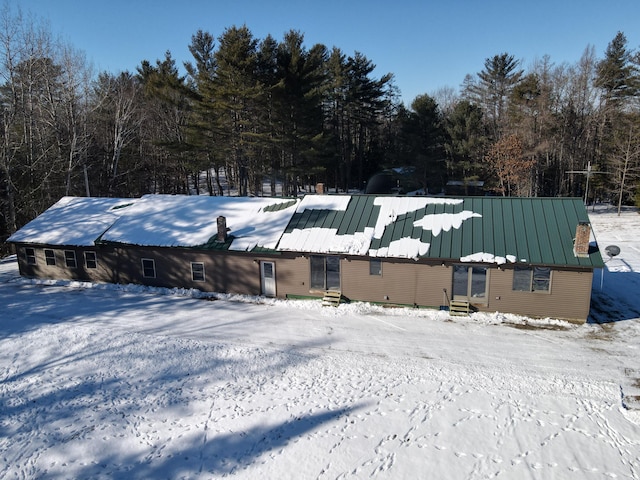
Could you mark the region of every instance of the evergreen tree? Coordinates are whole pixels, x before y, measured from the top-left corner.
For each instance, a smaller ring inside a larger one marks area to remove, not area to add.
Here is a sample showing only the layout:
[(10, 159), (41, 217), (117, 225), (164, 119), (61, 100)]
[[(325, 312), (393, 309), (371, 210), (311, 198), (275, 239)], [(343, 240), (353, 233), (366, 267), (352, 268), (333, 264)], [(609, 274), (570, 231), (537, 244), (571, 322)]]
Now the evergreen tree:
[(308, 174), (318, 174), (320, 170), (313, 168), (317, 163), (319, 148), (316, 143), (322, 133), (322, 117), (321, 100), (322, 86), (325, 80), (324, 70), (327, 57), (326, 48), (322, 45), (315, 45), (309, 52), (303, 47), (304, 36), (300, 33), (292, 30), (287, 33), (277, 49), (278, 82), (274, 90), (277, 96), (277, 116), (280, 132), (279, 141), (282, 157), (282, 168), (286, 174), (285, 188), (289, 194), (297, 194), (299, 183)]
[[(224, 192), (220, 179), (220, 172), (224, 164), (224, 155), (219, 147), (220, 140), (217, 134), (220, 114), (216, 109), (216, 94), (215, 85), (217, 66), (215, 55), (215, 41), (212, 34), (199, 30), (192, 37), (189, 49), (195, 61), (195, 65), (189, 62), (185, 64), (188, 75), (187, 82), (193, 98), (192, 107), (187, 126), (187, 142), (193, 155), (198, 157), (205, 167), (207, 189), (210, 195), (218, 194), (223, 196)], [(211, 174), (213, 170), (213, 178)]]
[(257, 78), (261, 89), (260, 102), (260, 112), (258, 116), (260, 124), (260, 133), (256, 135), (257, 150), (262, 168), (261, 169), (269, 178), (270, 195), (275, 197), (277, 180), (281, 177), (282, 171), (278, 146), (279, 130), (277, 124), (277, 108), (275, 91), (279, 82), (278, 71), (278, 42), (269, 34), (265, 39), (260, 42), (257, 55)]
[(339, 165), (339, 185), (345, 190), (352, 187), (363, 188), (365, 178), (378, 169), (379, 160), (375, 158), (376, 142), (383, 125), (383, 118), (390, 106), (389, 92), (393, 89), (393, 75), (385, 74), (379, 79), (370, 78), (376, 65), (359, 52), (346, 59), (340, 50), (334, 48), (328, 63), (329, 76), (328, 101), (329, 110), (328, 115), (332, 141), (337, 148), (336, 152)]
[(511, 54), (504, 53), (485, 59), (485, 69), (478, 73), (479, 82), (467, 85), (476, 103), (482, 106), (486, 118), (491, 128), (491, 134), (494, 139), (500, 138), (505, 131), (508, 100), (514, 87), (520, 82), (524, 71), (519, 69), (519, 62)]
[(230, 161), (226, 171), (230, 183), (236, 183), (240, 196), (248, 195), (249, 182), (252, 154), (252, 134), (255, 127), (257, 97), (260, 91), (256, 81), (257, 59), (257, 41), (246, 26), (234, 27), (225, 30), (218, 40), (220, 48), (214, 53), (217, 67), (213, 85), (213, 96), (209, 98), (217, 117), (217, 135), (219, 139), (218, 146), (221, 152), (225, 154)]
[(438, 106), (433, 98), (425, 94), (415, 98), (411, 105), (412, 112), (408, 118), (405, 128), (408, 134), (408, 140), (412, 148), (412, 157), (410, 165), (414, 167), (418, 178), (426, 193), (440, 193), (444, 188), (446, 181), (446, 159), (445, 146), (446, 133)]
[(448, 174), (452, 179), (462, 181), (466, 183), (472, 181), (486, 181), (487, 177), (482, 160), (487, 141), (483, 120), (482, 110), (476, 105), (466, 100), (462, 100), (455, 105), (451, 113), (445, 120), (445, 126), (448, 137), (446, 145), (448, 164)]
[(626, 37), (622, 32), (618, 32), (605, 51), (605, 58), (597, 63), (595, 86), (600, 89), (601, 99), (600, 143), (602, 163), (613, 175), (607, 176), (608, 189), (612, 197), (616, 195), (620, 200), (630, 192), (625, 192), (629, 184), (628, 174), (633, 175), (633, 168), (635, 164), (635, 156), (629, 153), (633, 148), (633, 132), (638, 130), (633, 126), (637, 121), (638, 112), (633, 110), (636, 105), (639, 94), (638, 72), (633, 61), (633, 52), (628, 50)]
[(193, 156), (186, 141), (186, 126), (191, 104), (191, 93), (186, 86), (184, 77), (180, 75), (170, 52), (166, 52), (164, 60), (157, 60), (155, 66), (144, 60), (138, 70), (138, 76), (142, 86), (144, 98), (144, 109), (146, 113), (141, 131), (141, 149), (144, 153), (143, 159), (150, 174), (147, 187), (152, 191), (174, 193), (190, 193), (192, 188), (199, 194), (199, 172), (206, 169), (206, 165)]
[(618, 32), (615, 37), (609, 44), (606, 50), (604, 59), (597, 64), (595, 86), (601, 89), (603, 102), (612, 106), (615, 108), (624, 106), (625, 100), (638, 95), (638, 73), (632, 62), (632, 53), (627, 48), (627, 40), (625, 36), (622, 32)]

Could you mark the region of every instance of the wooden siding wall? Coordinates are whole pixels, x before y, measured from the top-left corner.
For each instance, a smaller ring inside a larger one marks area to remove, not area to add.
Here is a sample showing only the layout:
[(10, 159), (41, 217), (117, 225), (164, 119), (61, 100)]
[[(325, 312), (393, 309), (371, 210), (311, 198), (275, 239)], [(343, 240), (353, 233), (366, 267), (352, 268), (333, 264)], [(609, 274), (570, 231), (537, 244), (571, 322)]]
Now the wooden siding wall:
[[(103, 261), (101, 261), (99, 250), (95, 247), (71, 247), (59, 248), (45, 247), (23, 246), (19, 245), (16, 249), (20, 274), (27, 277), (53, 279), (65, 279), (84, 281), (107, 282), (112, 282), (112, 273), (110, 267)], [(92, 252), (96, 253), (97, 259), (97, 266), (95, 269), (91, 268), (86, 268), (84, 256), (85, 252)], [(65, 257), (65, 251), (71, 251), (75, 252), (77, 268), (70, 268), (66, 266)], [(27, 264), (25, 256), (25, 248), (34, 248), (36, 259), (36, 264)], [(45, 250), (53, 250), (56, 262), (55, 266), (46, 264)]]
[(541, 318), (547, 317), (582, 322), (587, 319), (589, 312), (593, 271), (574, 271), (552, 270), (550, 292), (524, 292), (512, 290), (513, 276), (513, 269), (492, 269), (490, 273), (489, 302), (486, 308), (481, 310), (506, 312)]
[(451, 268), (446, 266), (421, 264), (413, 261), (396, 261), (382, 260), (382, 275), (370, 275), (369, 260), (355, 259), (354, 258), (341, 260), (342, 292), (347, 298), (371, 302), (432, 307), (438, 307), (445, 304), (443, 288), (450, 292), (451, 282)]
[[(20, 274), (29, 277), (120, 283), (134, 283), (155, 286), (193, 288), (204, 291), (253, 295), (261, 295), (260, 260), (275, 262), (277, 295), (321, 296), (323, 292), (310, 290), (310, 262), (308, 257), (294, 254), (272, 255), (220, 252), (184, 249), (100, 246), (83, 248), (54, 248), (28, 245), (36, 252), (36, 265), (27, 265), (23, 245), (16, 245)], [(430, 265), (413, 261), (382, 259), (382, 275), (369, 275), (369, 259), (351, 258), (340, 259), (342, 295), (352, 300), (439, 308), (451, 297), (452, 267), (443, 265)], [(512, 291), (513, 269), (490, 268), (489, 277), (488, 305), (477, 305), (478, 310), (490, 312), (497, 311), (528, 316), (557, 318), (580, 322), (588, 318), (593, 271), (572, 271), (552, 270), (550, 293)], [(154, 259), (157, 278), (144, 278), (142, 272), (142, 258)], [(202, 262), (205, 268), (205, 282), (192, 281), (191, 262)], [(66, 268), (64, 250), (76, 251), (77, 269)], [(97, 269), (87, 269), (84, 260), (86, 250), (97, 254)], [(44, 249), (55, 250), (56, 266), (46, 265)], [(445, 299), (444, 288), (448, 295)]]
[(277, 293), (277, 297), (286, 297), (287, 295), (306, 296), (321, 296), (321, 292), (310, 292), (310, 272), (309, 259), (300, 255), (298, 256), (284, 256), (273, 259), (273, 257), (267, 260), (275, 261), (275, 266)]
[[(254, 257), (243, 255), (235, 255), (217, 252), (182, 249), (154, 248), (116, 248), (112, 255), (104, 255), (113, 262), (114, 283), (134, 283), (155, 286), (192, 288), (210, 292), (231, 293), (254, 295), (260, 295), (260, 275), (259, 264)], [(142, 259), (154, 259), (157, 278), (147, 278), (142, 275)], [(191, 262), (204, 263), (205, 281), (199, 281), (192, 280)]]

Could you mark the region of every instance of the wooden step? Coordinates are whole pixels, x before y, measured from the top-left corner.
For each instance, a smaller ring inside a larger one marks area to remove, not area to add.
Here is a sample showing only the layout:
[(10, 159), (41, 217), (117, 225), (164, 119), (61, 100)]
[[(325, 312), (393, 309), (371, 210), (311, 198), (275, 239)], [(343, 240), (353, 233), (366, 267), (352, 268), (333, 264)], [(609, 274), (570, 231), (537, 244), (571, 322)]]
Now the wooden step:
[(451, 300), (449, 306), (449, 311), (450, 315), (465, 316), (469, 316), (472, 310), (469, 302), (465, 300)]
[(337, 306), (341, 303), (342, 295), (340, 291), (326, 291), (324, 295), (322, 305), (325, 306)]

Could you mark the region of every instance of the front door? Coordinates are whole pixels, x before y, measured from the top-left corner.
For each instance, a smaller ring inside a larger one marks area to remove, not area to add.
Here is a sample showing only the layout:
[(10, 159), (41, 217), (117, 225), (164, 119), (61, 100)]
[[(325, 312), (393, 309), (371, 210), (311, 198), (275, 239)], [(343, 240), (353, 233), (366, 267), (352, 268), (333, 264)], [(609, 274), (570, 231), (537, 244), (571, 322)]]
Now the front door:
[(487, 284), (488, 269), (482, 266), (460, 265), (454, 265), (453, 270), (453, 300), (466, 300), (472, 303), (486, 304), (488, 296), (487, 293)]
[(261, 279), (261, 284), (262, 294), (269, 297), (275, 297), (276, 295), (275, 265), (275, 263), (270, 261), (260, 261)]

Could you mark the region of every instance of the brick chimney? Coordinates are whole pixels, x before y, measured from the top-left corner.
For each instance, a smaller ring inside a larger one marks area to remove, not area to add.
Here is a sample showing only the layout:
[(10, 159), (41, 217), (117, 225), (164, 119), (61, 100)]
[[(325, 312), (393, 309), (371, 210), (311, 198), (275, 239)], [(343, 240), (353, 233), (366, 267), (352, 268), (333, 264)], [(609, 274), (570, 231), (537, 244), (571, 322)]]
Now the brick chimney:
[(222, 216), (217, 216), (217, 234), (216, 241), (223, 243), (227, 241), (227, 235), (228, 229), (226, 225), (226, 217)]
[(574, 242), (574, 253), (576, 257), (588, 257), (589, 253), (590, 231), (590, 225), (584, 222), (580, 222), (577, 226), (576, 231)]
[(321, 195), (325, 194), (324, 189), (324, 183), (317, 183), (316, 186), (316, 194)]

